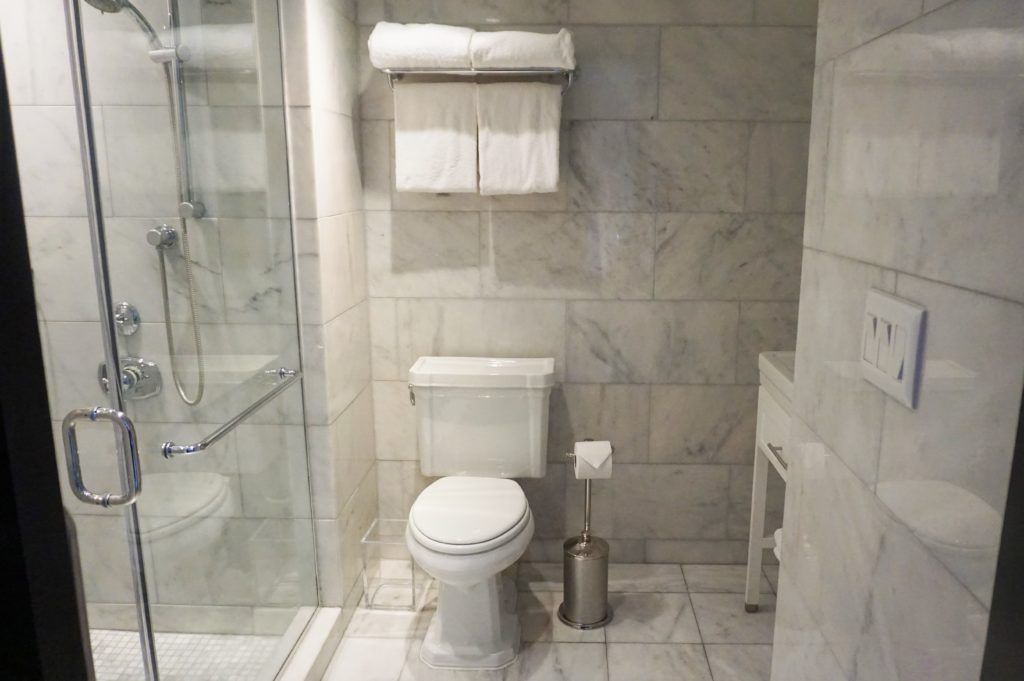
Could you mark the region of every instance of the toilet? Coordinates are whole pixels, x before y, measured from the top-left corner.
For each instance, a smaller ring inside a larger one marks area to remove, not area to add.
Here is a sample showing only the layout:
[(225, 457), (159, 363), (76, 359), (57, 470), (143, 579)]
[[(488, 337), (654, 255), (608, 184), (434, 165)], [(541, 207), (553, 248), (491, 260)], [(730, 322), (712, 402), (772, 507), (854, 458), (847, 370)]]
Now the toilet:
[(429, 626), (419, 656), (429, 667), (467, 669), (498, 669), (514, 663), (520, 646), (520, 628), (516, 612), (516, 588), (502, 573), (522, 556), (534, 534), (534, 521), (527, 499), (515, 478), (539, 478), (545, 475), (549, 399), (554, 377), (554, 363), (552, 358), (505, 359), (460, 357), (420, 357), (410, 371), (410, 391), (416, 410), (419, 460), (423, 475), (439, 478), (420, 493), (410, 509), (406, 540), (411, 557), (440, 584), (437, 610)]

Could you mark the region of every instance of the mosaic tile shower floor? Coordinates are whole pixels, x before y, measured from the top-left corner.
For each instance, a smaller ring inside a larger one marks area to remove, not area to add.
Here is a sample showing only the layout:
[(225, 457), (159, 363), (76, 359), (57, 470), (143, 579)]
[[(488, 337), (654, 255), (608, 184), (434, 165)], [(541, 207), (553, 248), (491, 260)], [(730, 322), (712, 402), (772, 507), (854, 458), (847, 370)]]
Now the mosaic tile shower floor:
[[(162, 681), (248, 681), (271, 676), (264, 668), (271, 658), (280, 637), (273, 636), (164, 633), (156, 633), (156, 642), (158, 660)], [(90, 633), (97, 681), (142, 681), (144, 676), (137, 632), (101, 629), (93, 629)]]

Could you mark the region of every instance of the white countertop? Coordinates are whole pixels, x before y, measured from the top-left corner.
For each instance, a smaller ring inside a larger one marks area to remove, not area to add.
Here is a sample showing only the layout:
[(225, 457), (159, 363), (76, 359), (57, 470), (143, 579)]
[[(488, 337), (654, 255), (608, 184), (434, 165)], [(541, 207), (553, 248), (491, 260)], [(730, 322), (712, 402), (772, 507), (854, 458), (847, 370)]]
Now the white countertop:
[(793, 390), (795, 351), (769, 351), (759, 354), (759, 368), (762, 386), (766, 382), (779, 391), (786, 400), (791, 402), (793, 397)]

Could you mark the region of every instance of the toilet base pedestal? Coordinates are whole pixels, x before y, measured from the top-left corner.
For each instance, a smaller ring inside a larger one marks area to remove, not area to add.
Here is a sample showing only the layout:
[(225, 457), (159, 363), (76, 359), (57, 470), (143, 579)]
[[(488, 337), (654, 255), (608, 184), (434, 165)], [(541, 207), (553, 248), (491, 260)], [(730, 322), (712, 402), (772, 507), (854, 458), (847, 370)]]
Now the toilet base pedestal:
[(420, 653), (421, 660), (430, 667), (460, 669), (499, 669), (511, 665), (517, 658), (520, 645), (520, 627), (516, 611), (516, 592), (514, 583), (501, 573), (481, 583), (467, 587), (441, 584), (438, 600), (438, 610), (430, 622)]

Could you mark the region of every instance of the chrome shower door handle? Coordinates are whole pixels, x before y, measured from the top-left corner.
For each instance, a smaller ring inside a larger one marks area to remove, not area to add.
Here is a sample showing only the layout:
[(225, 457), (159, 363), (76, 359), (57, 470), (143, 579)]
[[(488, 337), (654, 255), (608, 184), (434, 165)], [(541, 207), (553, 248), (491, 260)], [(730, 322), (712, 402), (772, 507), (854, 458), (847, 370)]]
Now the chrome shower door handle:
[[(98, 407), (74, 409), (65, 416), (62, 423), (62, 437), (70, 486), (76, 498), (83, 502), (104, 507), (120, 506), (134, 504), (141, 489), (141, 473), (139, 459), (137, 438), (134, 426), (130, 418), (122, 412), (114, 409), (96, 406)], [(118, 435), (117, 452), (121, 460), (122, 488), (120, 494), (91, 492), (86, 486), (82, 474), (75, 422), (80, 420), (88, 420), (92, 422), (106, 421), (113, 425)]]

